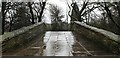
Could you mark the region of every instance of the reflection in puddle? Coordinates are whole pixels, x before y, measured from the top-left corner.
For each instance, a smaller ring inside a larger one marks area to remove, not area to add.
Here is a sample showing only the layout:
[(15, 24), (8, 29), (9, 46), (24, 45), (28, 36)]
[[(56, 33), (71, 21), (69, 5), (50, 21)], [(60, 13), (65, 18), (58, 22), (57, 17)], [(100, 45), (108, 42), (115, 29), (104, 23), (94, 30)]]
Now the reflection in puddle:
[(43, 52), (43, 56), (73, 56), (71, 52), (72, 52), (72, 46), (74, 43), (74, 38), (72, 32), (68, 31), (63, 32), (65, 31), (60, 32), (62, 31), (49, 31), (47, 32), (46, 33), (44, 39), (44, 43), (46, 46), (46, 47)]

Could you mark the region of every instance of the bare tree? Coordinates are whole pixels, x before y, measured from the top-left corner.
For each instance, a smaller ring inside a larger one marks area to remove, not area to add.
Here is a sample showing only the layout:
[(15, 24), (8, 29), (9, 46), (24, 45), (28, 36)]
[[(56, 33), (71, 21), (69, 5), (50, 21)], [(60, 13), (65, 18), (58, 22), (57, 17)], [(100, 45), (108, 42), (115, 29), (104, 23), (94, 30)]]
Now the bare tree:
[(104, 9), (111, 20), (120, 30), (120, 25), (118, 25), (118, 24), (114, 19), (112, 14), (109, 8), (111, 4), (106, 2), (105, 2), (101, 4), (100, 4)]
[[(85, 1), (84, 0), (82, 6), (81, 6), (81, 9), (79, 7), (76, 2), (74, 2), (71, 5), (68, 5), (70, 9), (70, 6), (72, 6), (72, 14), (71, 15), (69, 14), (70, 17), (71, 17), (71, 21), (74, 21), (74, 20), (80, 21), (80, 22), (84, 22), (84, 20), (88, 20), (81, 17), (86, 17), (87, 18), (86, 15), (88, 15), (89, 13), (92, 12), (94, 9), (98, 8), (99, 6), (95, 6), (93, 5), (93, 6), (91, 6), (93, 3), (90, 3), (88, 0)], [(69, 13), (70, 13), (70, 12)], [(85, 23), (86, 23), (86, 22)]]
[(4, 32), (5, 20), (6, 10), (5, 12), (6, 8), (6, 2), (2, 2), (2, 34), (4, 34)]
[[(82, 21), (81, 17), (83, 12), (86, 8), (88, 4), (88, 1), (84, 1), (83, 4), (83, 5), (79, 11), (79, 8), (76, 2), (72, 3), (71, 5), (73, 9), (72, 11), (72, 15), (76, 14), (77, 17), (75, 18), (79, 21), (82, 22)], [(73, 19), (73, 16), (72, 17)]]
[(45, 8), (46, 2), (42, 2), (42, 10), (41, 8), (40, 16), (38, 16), (39, 18), (38, 22), (41, 22), (42, 18), (41, 20), (43, 13), (43, 12)]
[[(94, 14), (90, 14), (93, 16), (88, 17), (93, 19), (89, 22), (90, 24), (90, 25), (103, 29), (110, 31), (116, 34), (120, 34), (120, 23), (119, 25), (120, 19), (119, 21), (120, 17), (119, 14), (120, 10), (118, 10), (119, 8), (119, 4), (120, 6), (119, 2), (96, 2), (92, 3), (96, 6), (97, 6), (97, 11), (100, 12), (99, 16), (96, 12), (92, 11)], [(100, 17), (96, 19), (95, 17)]]
[(33, 2), (32, 5), (33, 5), (33, 9), (36, 13), (38, 15), (36, 15), (38, 19), (38, 22), (41, 22), (42, 20), (42, 16), (46, 5), (46, 1), (48, 0), (42, 1), (44, 0), (37, 2)]
[(62, 10), (56, 5), (51, 4), (50, 7), (50, 11), (51, 21), (53, 25), (53, 29), (56, 30), (54, 29), (59, 30), (61, 29), (62, 20), (60, 19), (64, 17), (65, 16), (61, 14)]
[(32, 24), (35, 24), (34, 20), (34, 16), (32, 8), (31, 2), (28, 2), (28, 7), (29, 7), (32, 18)]
[(0, 35), (2, 35), (2, 22), (1, 11), (0, 12)]

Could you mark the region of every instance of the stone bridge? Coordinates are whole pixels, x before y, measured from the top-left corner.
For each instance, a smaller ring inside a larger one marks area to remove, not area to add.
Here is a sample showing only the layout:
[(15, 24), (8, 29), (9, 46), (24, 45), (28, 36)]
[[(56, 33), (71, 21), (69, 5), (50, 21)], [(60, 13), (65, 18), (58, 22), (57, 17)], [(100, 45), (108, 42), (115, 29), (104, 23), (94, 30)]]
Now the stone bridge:
[(1, 40), (0, 41), (2, 45), (2, 55), (5, 56), (12, 56), (16, 55), (23, 56), (32, 56), (30, 55), (37, 56), (100, 56), (111, 57), (115, 58), (115, 57), (119, 56), (120, 52), (120, 36), (113, 33), (105, 30), (99, 29), (95, 27), (90, 26), (77, 21), (74, 21), (74, 22), (70, 24), (65, 26), (68, 29), (63, 29), (63, 31), (52, 31), (54, 30), (50, 27), (53, 25), (46, 24), (41, 22), (30, 26), (24, 27), (18, 30), (13, 31), (0, 36)]

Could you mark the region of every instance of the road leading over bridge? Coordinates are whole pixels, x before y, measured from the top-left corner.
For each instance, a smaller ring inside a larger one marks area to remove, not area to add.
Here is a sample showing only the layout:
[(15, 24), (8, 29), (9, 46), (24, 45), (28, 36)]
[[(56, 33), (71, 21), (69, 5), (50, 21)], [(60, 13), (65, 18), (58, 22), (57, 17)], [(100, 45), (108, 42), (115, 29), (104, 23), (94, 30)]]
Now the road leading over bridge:
[(73, 56), (72, 53), (72, 46), (74, 43), (74, 38), (72, 32), (68, 31), (49, 31), (47, 32), (46, 33), (44, 38), (44, 42), (46, 46), (46, 47), (44, 51), (43, 56)]
[[(40, 23), (36, 24), (32, 26), (24, 27), (18, 30), (14, 31), (10, 33), (12, 35), (6, 36), (8, 35), (3, 35), (4, 39), (3, 37), (4, 40), (2, 40), (3, 52), (3, 56), (35, 56), (102, 56), (115, 58), (119, 55), (107, 50), (107, 48), (103, 48), (104, 46), (102, 45), (109, 46), (107, 45), (110, 44), (110, 48), (114, 48), (114, 47), (116, 48), (112, 50), (115, 51), (119, 50), (119, 40), (117, 41), (116, 39), (120, 39), (119, 38), (116, 34), (115, 38), (111, 37), (107, 35), (108, 33), (104, 33), (98, 32), (96, 31), (101, 31), (100, 29), (94, 28), (84, 24), (77, 22), (79, 23), (74, 23), (71, 27), (69, 31), (52, 31), (46, 30), (46, 26), (44, 24)], [(103, 43), (105, 44), (101, 45), (98, 43)], [(109, 35), (110, 34), (115, 35), (109, 32)], [(17, 35), (16, 34), (15, 36), (16, 32), (18, 32)], [(25, 30), (27, 31), (24, 31)]]

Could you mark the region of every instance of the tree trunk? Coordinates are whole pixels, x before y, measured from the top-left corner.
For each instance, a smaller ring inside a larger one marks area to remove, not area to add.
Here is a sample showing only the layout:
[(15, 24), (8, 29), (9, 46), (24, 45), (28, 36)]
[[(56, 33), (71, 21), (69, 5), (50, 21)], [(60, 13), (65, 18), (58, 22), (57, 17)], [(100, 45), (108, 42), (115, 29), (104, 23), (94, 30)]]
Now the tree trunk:
[(120, 26), (115, 22), (109, 9), (107, 6), (106, 2), (105, 5), (105, 7), (104, 7), (109, 17), (114, 24), (120, 29)]
[(46, 2), (42, 2), (43, 5), (41, 10), (38, 22), (41, 22), (42, 21), (41, 17), (42, 19), (42, 15), (45, 8)]
[(12, 30), (12, 22), (10, 22), (9, 28), (9, 32), (13, 31)]
[(2, 21), (1, 14), (1, 10), (0, 12), (0, 35), (2, 35)]
[(28, 3), (28, 7), (30, 8), (30, 12), (32, 17), (32, 24), (35, 24), (34, 19), (34, 15), (32, 9), (31, 3), (29, 1)]
[(13, 31), (12, 30), (12, 28), (13, 16), (10, 21), (9, 28), (9, 32)]
[(117, 9), (120, 17), (120, 2), (117, 3)]
[(83, 12), (88, 4), (88, 2), (84, 2), (84, 3), (80, 11), (79, 10), (78, 5), (75, 3), (73, 3), (72, 9), (73, 7), (72, 13), (73, 18), (74, 17), (73, 19), (72, 17), (72, 22), (74, 18), (75, 18), (79, 21), (82, 22), (82, 21), (81, 17)]
[(82, 7), (82, 8), (79, 13), (80, 13), (79, 20), (81, 22), (82, 22), (81, 15), (82, 17), (82, 13), (85, 9), (88, 4), (88, 2), (84, 2), (83, 6)]
[(2, 31), (2, 34), (4, 34), (4, 30), (5, 22), (5, 12), (6, 6), (6, 2), (2, 2), (2, 29), (1, 27)]

